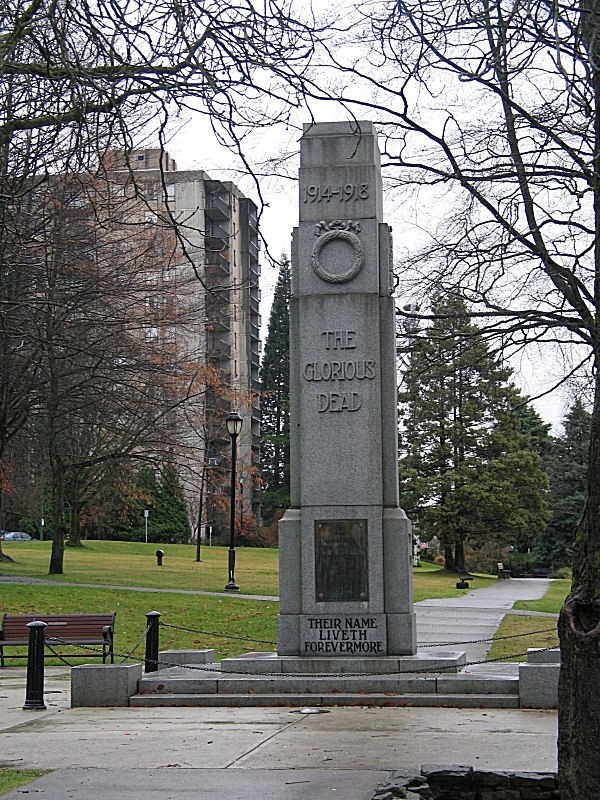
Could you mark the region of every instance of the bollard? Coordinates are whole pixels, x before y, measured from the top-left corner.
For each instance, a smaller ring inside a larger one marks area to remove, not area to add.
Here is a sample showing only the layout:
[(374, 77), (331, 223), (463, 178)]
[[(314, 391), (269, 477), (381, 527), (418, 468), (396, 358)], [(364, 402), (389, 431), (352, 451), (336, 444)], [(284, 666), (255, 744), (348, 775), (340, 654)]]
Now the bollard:
[(45, 631), (47, 624), (42, 621), (33, 621), (27, 624), (29, 631), (27, 673), (26, 696), (23, 710), (45, 710), (44, 695), (44, 663)]
[(164, 554), (165, 553), (161, 550), (159, 548), (156, 552), (157, 564), (157, 566), (162, 566), (162, 562)]
[(159, 626), (160, 612), (154, 611), (146, 612), (147, 624), (145, 661), (145, 673), (158, 671), (159, 637)]

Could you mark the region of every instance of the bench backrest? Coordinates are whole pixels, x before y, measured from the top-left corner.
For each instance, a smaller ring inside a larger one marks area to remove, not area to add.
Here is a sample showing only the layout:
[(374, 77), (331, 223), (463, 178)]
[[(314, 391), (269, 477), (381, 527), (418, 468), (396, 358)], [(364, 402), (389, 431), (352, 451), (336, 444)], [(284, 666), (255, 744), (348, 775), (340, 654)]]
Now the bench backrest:
[(0, 640), (27, 643), (29, 639), (29, 632), (28, 623), (35, 621), (42, 621), (49, 625), (45, 630), (45, 639), (57, 638), (66, 642), (91, 643), (98, 643), (103, 641), (103, 632), (105, 627), (109, 627), (112, 633), (114, 629), (116, 612), (99, 614), (25, 615), (16, 615), (4, 614), (2, 620), (2, 627), (0, 633)]

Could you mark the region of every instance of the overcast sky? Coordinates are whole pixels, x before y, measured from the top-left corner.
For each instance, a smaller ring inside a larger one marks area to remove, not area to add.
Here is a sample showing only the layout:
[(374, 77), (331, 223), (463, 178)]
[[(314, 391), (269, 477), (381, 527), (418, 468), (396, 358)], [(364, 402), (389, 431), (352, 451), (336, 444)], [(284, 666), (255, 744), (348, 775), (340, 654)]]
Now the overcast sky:
[[(264, 157), (277, 157), (278, 153), (287, 154), (286, 169), (293, 178), (263, 177), (260, 182), (265, 206), (261, 220), (260, 228), (272, 256), (278, 259), (283, 252), (289, 255), (292, 230), (298, 223), (298, 193), (296, 180), (298, 167), (299, 130), (271, 128), (268, 132), (262, 131), (251, 149), (253, 158), (258, 162)], [(178, 169), (203, 169), (213, 178), (233, 181), (248, 197), (259, 203), (254, 181), (243, 172), (234, 154), (219, 144), (205, 118), (199, 115), (186, 124), (179, 126), (168, 145), (169, 154), (176, 160)], [(553, 377), (553, 368), (559, 376), (563, 367), (554, 359), (545, 358), (538, 352), (531, 351), (513, 363), (516, 382), (526, 394), (533, 396), (544, 390)], [(272, 299), (277, 277), (277, 269), (271, 266), (264, 250), (261, 254), (261, 305), (263, 346), (266, 336)], [(545, 420), (553, 425), (553, 432), (557, 433), (569, 403), (562, 393), (555, 392), (534, 402), (535, 407)], [(409, 209), (396, 203), (384, 194), (384, 219), (396, 231), (395, 242), (401, 241), (398, 232), (406, 228)], [(396, 263), (401, 255), (396, 243), (395, 251)]]

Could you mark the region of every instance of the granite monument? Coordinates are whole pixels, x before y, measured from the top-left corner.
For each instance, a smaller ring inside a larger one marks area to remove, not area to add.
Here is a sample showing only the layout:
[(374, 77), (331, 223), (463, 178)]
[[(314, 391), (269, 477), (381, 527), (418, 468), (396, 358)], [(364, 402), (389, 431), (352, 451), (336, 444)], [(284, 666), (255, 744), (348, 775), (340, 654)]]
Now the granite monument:
[(290, 328), (291, 504), (279, 525), (280, 575), (279, 655), (363, 657), (414, 654), (416, 650), (415, 618), (412, 605), (411, 524), (399, 505), (397, 466), (397, 401), (391, 231), (383, 220), (382, 179), (376, 133), (371, 122), (306, 124), (302, 137), (299, 185), (299, 224), (293, 235)]

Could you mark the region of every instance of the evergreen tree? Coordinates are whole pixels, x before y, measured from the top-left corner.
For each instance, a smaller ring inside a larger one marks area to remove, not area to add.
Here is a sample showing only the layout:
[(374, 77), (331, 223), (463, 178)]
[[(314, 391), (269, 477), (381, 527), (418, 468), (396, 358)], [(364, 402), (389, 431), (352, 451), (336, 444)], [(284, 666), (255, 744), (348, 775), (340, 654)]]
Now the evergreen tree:
[(268, 330), (261, 370), (261, 410), (262, 414), (261, 433), (262, 480), (263, 484), (262, 509), (264, 522), (268, 524), (272, 521), (278, 509), (289, 506), (290, 488), (289, 464), (290, 460), (289, 441), (289, 303), (291, 290), (290, 283), (290, 266), (288, 258), (283, 255), (270, 315)]
[(536, 558), (555, 567), (571, 565), (576, 529), (580, 521), (584, 507), (586, 491), (587, 471), (591, 416), (580, 400), (576, 400), (564, 419), (564, 434), (555, 439), (553, 451), (549, 463), (550, 486), (549, 495), (549, 503), (552, 515), (546, 530), (539, 536), (534, 553)]
[(457, 494), (463, 521), (463, 531), (474, 546), (482, 545), (491, 540), (496, 544), (499, 559), (501, 549), (509, 545), (518, 551), (527, 552), (532, 548), (538, 535), (544, 530), (549, 517), (546, 501), (548, 478), (533, 440), (534, 432), (526, 426), (534, 420), (538, 413), (524, 414), (508, 410), (500, 410), (480, 463), (469, 481), (462, 486)]
[(466, 570), (464, 547), (467, 540), (478, 543), (491, 538), (504, 543), (540, 530), (546, 522), (544, 502), (545, 477), (539, 456), (533, 451), (528, 434), (521, 431), (517, 417), (509, 411), (521, 401), (514, 386), (509, 381), (511, 374), (490, 352), (480, 330), (470, 322), (468, 311), (463, 299), (438, 295), (432, 299), (432, 325), (411, 338), (400, 398), (402, 419), (400, 473), (403, 505), (416, 524), (421, 538), (438, 537), (444, 550), (447, 570)]
[(529, 443), (534, 452), (540, 456), (545, 467), (554, 449), (554, 440), (550, 433), (551, 425), (545, 422), (527, 398), (520, 397), (515, 403), (512, 413), (516, 421), (518, 421), (519, 430), (529, 437)]
[(147, 520), (148, 540), (154, 542), (188, 542), (190, 537), (190, 526), (187, 508), (180, 480), (173, 464), (166, 463), (158, 471), (146, 464), (132, 474), (123, 474), (111, 486), (115, 499), (110, 513), (102, 515), (90, 533), (99, 538), (132, 541), (144, 541), (146, 530), (144, 511), (149, 511)]
[(185, 543), (189, 541), (191, 533), (187, 505), (185, 501), (182, 485), (177, 472), (173, 464), (168, 463), (162, 467), (159, 477), (157, 490), (153, 512), (152, 533), (152, 540), (158, 542), (174, 542)]

